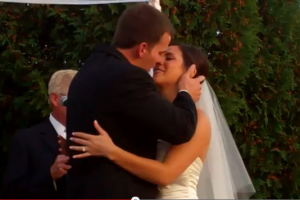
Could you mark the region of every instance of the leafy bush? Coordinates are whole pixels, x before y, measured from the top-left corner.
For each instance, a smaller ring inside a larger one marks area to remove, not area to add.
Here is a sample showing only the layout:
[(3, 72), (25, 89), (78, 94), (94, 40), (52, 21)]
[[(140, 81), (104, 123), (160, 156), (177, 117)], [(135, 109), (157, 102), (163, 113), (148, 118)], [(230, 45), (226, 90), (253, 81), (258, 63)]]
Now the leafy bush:
[[(241, 0), (237, 1), (229, 0), (199, 0), (195, 1), (183, 0), (177, 1), (163, 0), (163, 10), (172, 20), (178, 32), (177, 38), (188, 43), (201, 46), (208, 56), (212, 64), (212, 69), (209, 79), (215, 90), (249, 172), (257, 190), (256, 198), (300, 198), (299, 185), (299, 123), (300, 119), (299, 110), (300, 91), (299, 87), (300, 45), (300, 21), (299, 3), (295, 0), (267, 0), (251, 1)], [(68, 6), (30, 5), (1, 3), (0, 8), (0, 110), (1, 144), (2, 150), (0, 172), (5, 171), (7, 151), (10, 138), (18, 130), (40, 122), (42, 118), (47, 116), (50, 110), (47, 104), (47, 82), (54, 71), (67, 68), (77, 68), (82, 65), (96, 43), (107, 43), (111, 41), (118, 17), (127, 5)]]

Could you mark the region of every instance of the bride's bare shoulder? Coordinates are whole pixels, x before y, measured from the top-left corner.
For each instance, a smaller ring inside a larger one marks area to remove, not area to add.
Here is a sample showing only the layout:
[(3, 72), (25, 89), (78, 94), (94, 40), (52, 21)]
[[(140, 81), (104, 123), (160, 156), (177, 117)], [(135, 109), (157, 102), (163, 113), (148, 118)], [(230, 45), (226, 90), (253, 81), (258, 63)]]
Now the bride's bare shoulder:
[(197, 110), (198, 120), (197, 127), (195, 135), (196, 139), (197, 137), (197, 141), (199, 148), (199, 157), (200, 157), (202, 161), (204, 161), (210, 144), (211, 138), (211, 124), (208, 116), (200, 109)]
[(206, 137), (210, 138), (211, 132), (211, 124), (209, 118), (206, 114), (206, 113), (201, 110), (202, 109), (197, 109), (197, 113), (198, 119), (197, 128), (201, 134), (203, 136), (201, 137)]
[(198, 108), (197, 110), (198, 122), (198, 123), (201, 122), (207, 124), (209, 126), (210, 126), (210, 122), (209, 118), (206, 114), (205, 112)]

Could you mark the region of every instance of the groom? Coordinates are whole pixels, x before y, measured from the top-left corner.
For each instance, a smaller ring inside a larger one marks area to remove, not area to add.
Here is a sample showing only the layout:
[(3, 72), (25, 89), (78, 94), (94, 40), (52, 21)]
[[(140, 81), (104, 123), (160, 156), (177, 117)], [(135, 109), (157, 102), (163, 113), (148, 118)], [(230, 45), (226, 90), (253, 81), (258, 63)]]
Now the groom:
[[(179, 84), (179, 92), (173, 104), (162, 98), (158, 92), (153, 81), (148, 72), (153, 66), (164, 63), (164, 54), (167, 49), (174, 32), (173, 26), (166, 16), (154, 8), (146, 4), (138, 4), (125, 10), (120, 17), (113, 40), (112, 46), (97, 46), (88, 60), (74, 78), (69, 88), (67, 114), (67, 138), (71, 138), (72, 132), (78, 131), (97, 134), (92, 122), (96, 119), (109, 134), (116, 145), (134, 154), (152, 159), (156, 158), (157, 139), (161, 139), (174, 144), (181, 144), (190, 140), (195, 131), (197, 118), (195, 105), (193, 99), (197, 100), (200, 95), (200, 79), (193, 79), (187, 74), (183, 76)], [(151, 199), (156, 198), (158, 193), (157, 186), (138, 178), (114, 164), (105, 158), (94, 157), (77, 160), (70, 160), (72, 167), (68, 174), (68, 198), (93, 199), (128, 199), (134, 196), (145, 199)], [(77, 153), (70, 152), (71, 156)]]

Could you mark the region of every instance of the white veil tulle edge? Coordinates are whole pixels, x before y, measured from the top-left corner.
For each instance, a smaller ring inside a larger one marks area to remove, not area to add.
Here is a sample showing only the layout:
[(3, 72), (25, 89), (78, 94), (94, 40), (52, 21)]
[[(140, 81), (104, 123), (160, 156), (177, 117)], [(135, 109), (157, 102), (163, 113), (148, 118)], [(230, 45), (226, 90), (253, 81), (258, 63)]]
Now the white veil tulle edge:
[(196, 104), (197, 107), (204, 111), (209, 118), (211, 125), (211, 143), (203, 167), (198, 184), (197, 189), (199, 199), (248, 199), (256, 192), (246, 169), (243, 161), (222, 111), (217, 98), (213, 90), (206, 80), (202, 85), (202, 94), (200, 99)]
[(0, 0), (0, 4), (1, 2), (12, 3), (20, 3), (39, 4), (49, 4), (66, 5), (89, 5), (102, 4), (121, 3), (125, 3), (144, 2), (148, 2), (148, 0)]

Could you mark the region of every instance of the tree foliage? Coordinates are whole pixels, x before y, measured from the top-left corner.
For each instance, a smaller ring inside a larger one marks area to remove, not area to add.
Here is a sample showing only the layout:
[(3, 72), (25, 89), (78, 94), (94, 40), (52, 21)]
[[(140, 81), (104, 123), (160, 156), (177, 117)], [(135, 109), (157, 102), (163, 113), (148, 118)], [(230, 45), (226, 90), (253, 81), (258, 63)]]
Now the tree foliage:
[[(300, 184), (299, 153), (299, 116), (300, 82), (299, 72), (300, 60), (300, 18), (299, 3), (295, 0), (261, 0), (255, 1), (235, 0), (179, 0), (175, 1), (162, 0), (163, 11), (169, 16), (177, 30), (177, 38), (187, 43), (201, 46), (208, 56), (211, 62), (211, 71), (209, 79), (218, 97), (243, 158), (257, 190), (256, 198), (300, 198), (299, 188)], [(82, 65), (96, 43), (110, 43), (119, 15), (127, 5), (116, 4), (91, 6), (66, 6), (15, 4), (1, 3), (0, 8), (0, 115), (2, 161), (6, 159), (10, 138), (18, 130), (40, 122), (42, 118), (47, 116), (50, 110), (47, 104), (47, 83), (52, 73), (58, 69), (77, 68)], [(2, 162), (0, 166), (0, 172), (4, 171), (6, 164)]]

